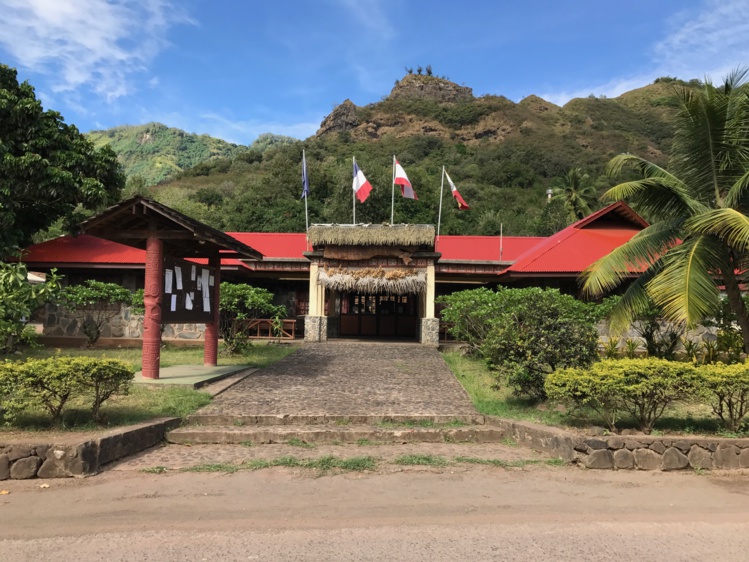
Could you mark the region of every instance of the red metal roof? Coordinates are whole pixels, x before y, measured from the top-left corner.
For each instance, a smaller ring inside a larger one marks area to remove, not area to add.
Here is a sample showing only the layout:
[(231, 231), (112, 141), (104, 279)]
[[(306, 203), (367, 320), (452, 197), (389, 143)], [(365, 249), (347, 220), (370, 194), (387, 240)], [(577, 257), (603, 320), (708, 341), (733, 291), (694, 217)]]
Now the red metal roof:
[(27, 247), (23, 255), (23, 261), (30, 264), (35, 263), (65, 264), (69, 263), (110, 264), (145, 264), (145, 251), (140, 249), (88, 235), (80, 235), (76, 237), (65, 236)]
[(608, 206), (562, 230), (541, 242), (517, 258), (516, 262), (499, 275), (510, 277), (526, 277), (555, 274), (563, 276), (576, 276), (591, 264), (628, 241), (636, 234), (647, 226), (646, 222), (622, 201)]
[[(446, 260), (495, 261), (500, 261), (500, 236), (471, 236), (441, 235), (437, 243), (435, 251), (443, 253), (441, 259)], [(501, 261), (514, 261), (522, 254), (545, 239), (541, 237), (504, 236), (502, 240), (502, 256)]]
[(241, 242), (262, 253), (266, 260), (276, 258), (286, 259), (293, 258), (304, 259), (303, 253), (307, 250), (306, 234), (302, 233), (257, 233), (235, 232), (228, 232), (226, 233)]

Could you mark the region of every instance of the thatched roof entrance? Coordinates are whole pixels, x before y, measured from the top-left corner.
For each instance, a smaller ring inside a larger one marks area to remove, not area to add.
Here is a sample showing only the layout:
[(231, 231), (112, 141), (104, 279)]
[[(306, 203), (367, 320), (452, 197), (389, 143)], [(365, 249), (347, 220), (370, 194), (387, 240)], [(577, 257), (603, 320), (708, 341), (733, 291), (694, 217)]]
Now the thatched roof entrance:
[(395, 268), (354, 268), (333, 267), (329, 268), (321, 268), (318, 273), (318, 282), (328, 289), (345, 292), (354, 292), (366, 294), (385, 294), (392, 295), (415, 294), (420, 293), (426, 289), (427, 281), (426, 272), (422, 270)]
[(372, 246), (376, 245), (399, 246), (419, 246), (426, 245), (433, 246), (435, 239), (435, 230), (433, 225), (376, 225), (371, 224), (367, 225), (312, 225), (309, 230), (308, 239), (313, 246), (327, 245), (346, 246)]

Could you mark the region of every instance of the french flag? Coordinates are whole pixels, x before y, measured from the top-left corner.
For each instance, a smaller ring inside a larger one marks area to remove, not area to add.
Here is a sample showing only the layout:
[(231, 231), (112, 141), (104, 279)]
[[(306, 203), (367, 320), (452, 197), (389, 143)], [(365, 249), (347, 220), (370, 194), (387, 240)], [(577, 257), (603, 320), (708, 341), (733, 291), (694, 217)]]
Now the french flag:
[(445, 176), (448, 182), (453, 196), (456, 200), (458, 204), (459, 210), (463, 210), (470, 209), (468, 205), (463, 199), (447, 172), (445, 170)]
[(417, 200), (418, 199), (406, 174), (405, 171), (397, 160), (395, 160), (395, 164), (394, 183), (401, 186), (402, 197)]
[(362, 204), (365, 201), (371, 192), (372, 186), (366, 178), (354, 159), (353, 166), (353, 183), (352, 187), (356, 197)]

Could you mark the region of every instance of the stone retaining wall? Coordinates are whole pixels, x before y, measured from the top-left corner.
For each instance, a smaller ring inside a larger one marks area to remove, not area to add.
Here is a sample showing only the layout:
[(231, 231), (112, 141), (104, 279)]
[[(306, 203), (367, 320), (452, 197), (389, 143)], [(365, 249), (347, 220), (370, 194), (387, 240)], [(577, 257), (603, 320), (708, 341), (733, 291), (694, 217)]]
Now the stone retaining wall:
[(749, 468), (749, 439), (730, 439), (712, 438), (633, 436), (622, 437), (612, 436), (583, 439), (575, 443), (574, 449), (578, 454), (578, 461), (588, 468), (603, 469), (675, 470), (686, 469), (728, 469)]
[(487, 423), (498, 426), (506, 436), (514, 440), (520, 445), (561, 458), (568, 462), (574, 462), (591, 469), (637, 469), (641, 470), (720, 469), (724, 470), (749, 468), (749, 439), (708, 438), (683, 436), (677, 437), (655, 436), (616, 436), (588, 437), (558, 428), (525, 422), (512, 421), (486, 416)]
[(112, 431), (99, 438), (75, 444), (58, 445), (54, 444), (30, 444), (16, 443), (4, 445), (0, 443), (0, 480), (15, 479), (80, 477), (95, 475), (103, 465), (123, 457), (142, 451), (163, 441), (166, 432), (179, 426), (180, 418), (164, 418), (136, 426)]

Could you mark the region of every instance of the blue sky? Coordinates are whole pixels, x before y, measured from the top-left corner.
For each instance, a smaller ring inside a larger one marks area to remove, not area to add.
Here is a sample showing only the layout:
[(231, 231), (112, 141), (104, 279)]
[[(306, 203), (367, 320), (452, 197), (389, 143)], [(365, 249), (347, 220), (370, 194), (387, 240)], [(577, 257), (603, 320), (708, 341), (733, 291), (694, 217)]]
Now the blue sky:
[(305, 138), (313, 134), (334, 105), (348, 98), (360, 106), (380, 100), (404, 73), (404, 67), (431, 64), (435, 73), (473, 88), (476, 95), (497, 94), (517, 101), (532, 93), (559, 104), (587, 94), (614, 96), (664, 75), (720, 79), (731, 69), (749, 62), (749, 0), (629, 0), (625, 3), (597, 0), (452, 1), (432, 0), (57, 0), (0, 0), (0, 62), (18, 68), (20, 78), (29, 80), (45, 103), (83, 131), (153, 121), (247, 145), (263, 131)]

